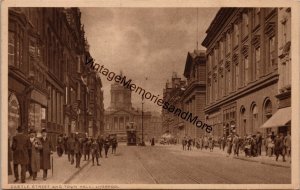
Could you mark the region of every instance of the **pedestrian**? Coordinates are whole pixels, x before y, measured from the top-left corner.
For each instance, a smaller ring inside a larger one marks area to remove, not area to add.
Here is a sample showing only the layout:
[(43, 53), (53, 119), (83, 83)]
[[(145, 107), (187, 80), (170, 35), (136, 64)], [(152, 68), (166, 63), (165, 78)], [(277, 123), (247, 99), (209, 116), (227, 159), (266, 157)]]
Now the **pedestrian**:
[(190, 136), (188, 139), (187, 146), (188, 146), (188, 150), (192, 151), (191, 150), (192, 142), (193, 141)]
[(110, 145), (110, 141), (108, 136), (107, 136), (104, 141), (105, 157), (106, 159), (107, 157), (108, 152)]
[(12, 143), (13, 159), (13, 166), (15, 178), (14, 182), (16, 182), (19, 180), (19, 176), (18, 167), (20, 164), (21, 168), (21, 183), (25, 183), (26, 168), (28, 163), (29, 163), (29, 159), (28, 150), (30, 145), (29, 142), (28, 136), (23, 133), (23, 128), (20, 127), (20, 125), (17, 129), (17, 133), (13, 138)]
[(245, 141), (244, 139), (244, 146), (245, 156), (247, 157), (251, 157), (251, 137), (249, 134), (248, 138), (247, 136)]
[(211, 135), (208, 139), (208, 145), (210, 152), (213, 152), (214, 144), (214, 140), (212, 136)]
[(75, 144), (75, 140), (74, 133), (71, 133), (70, 138), (69, 136), (67, 141), (68, 157), (68, 161), (72, 162), (71, 163), (71, 165), (74, 164), (74, 156), (75, 152), (74, 154)]
[(224, 134), (221, 140), (222, 145), (222, 149), (224, 152), (226, 144), (226, 139)]
[(262, 143), (263, 139), (262, 136), (260, 132), (257, 132), (256, 138), (257, 150), (257, 155), (261, 156), (261, 152), (263, 151), (261, 151), (262, 145), (263, 141)]
[(102, 134), (101, 136), (98, 136), (97, 140), (98, 146), (99, 144), (100, 158), (102, 158), (102, 153), (104, 141)]
[(79, 135), (80, 134), (76, 133), (75, 138), (74, 148), (75, 160), (75, 168), (80, 168), (80, 163), (83, 151), (82, 142), (83, 139), (79, 137)]
[(232, 152), (233, 140), (233, 134), (231, 133), (227, 138), (227, 156), (230, 156)]
[(286, 137), (284, 139), (284, 144), (286, 149), (286, 153), (289, 158), (291, 155), (291, 136), (290, 132), (288, 132)]
[(206, 134), (203, 139), (203, 145), (205, 149), (207, 149), (209, 145), (208, 140), (208, 138)]
[(283, 162), (287, 161), (285, 159), (285, 151), (284, 138), (282, 133), (281, 133), (275, 137), (274, 142), (274, 146), (275, 144), (274, 150), (276, 157), (276, 161), (278, 161), (279, 154), (280, 156), (281, 154), (283, 158)]
[(42, 145), (40, 139), (36, 137), (36, 131), (33, 129), (31, 129), (29, 133), (30, 137), (29, 139), (30, 141), (29, 151), (30, 157), (30, 167), (32, 172), (32, 176), (33, 180), (36, 180), (37, 175), (37, 171), (38, 173), (40, 169), (40, 152), (42, 148)]
[(273, 154), (274, 148), (274, 140), (273, 142), (271, 134), (269, 134), (266, 140), (267, 148), (267, 154), (270, 158)]
[(45, 180), (47, 179), (47, 175), (48, 169), (52, 168), (51, 167), (50, 161), (50, 157), (52, 153), (53, 146), (52, 145), (51, 139), (49, 138), (47, 134), (47, 130), (44, 128), (43, 127), (41, 131), (42, 135), (41, 140), (42, 148), (40, 154), (41, 155), (40, 164), (41, 164), (40, 167), (43, 171), (43, 180)]
[(239, 150), (240, 146), (239, 137), (236, 133), (233, 138), (233, 147), (234, 155), (240, 156), (239, 155)]
[(66, 154), (68, 154), (68, 138), (67, 134), (64, 134), (63, 138), (64, 152)]
[(90, 147), (92, 158), (92, 163), (94, 167), (94, 161), (96, 158), (97, 166), (100, 166), (99, 161), (99, 155), (100, 151), (99, 150), (99, 146), (96, 139), (94, 139), (91, 141), (91, 145)]
[(57, 144), (56, 148), (58, 156), (61, 157), (63, 155), (64, 149), (64, 143), (63, 136), (64, 135), (60, 134), (57, 139)]
[(182, 140), (183, 151), (184, 150), (186, 149), (187, 141), (185, 136)]
[(151, 140), (151, 146), (154, 146), (155, 145), (155, 141), (154, 136)]
[(83, 141), (83, 149), (84, 157), (84, 161), (89, 160), (90, 156), (90, 147), (92, 142), (91, 141), (91, 137), (87, 138), (86, 137)]
[(116, 138), (118, 137), (114, 137), (111, 142), (112, 148), (112, 154), (116, 154), (116, 150), (118, 143)]

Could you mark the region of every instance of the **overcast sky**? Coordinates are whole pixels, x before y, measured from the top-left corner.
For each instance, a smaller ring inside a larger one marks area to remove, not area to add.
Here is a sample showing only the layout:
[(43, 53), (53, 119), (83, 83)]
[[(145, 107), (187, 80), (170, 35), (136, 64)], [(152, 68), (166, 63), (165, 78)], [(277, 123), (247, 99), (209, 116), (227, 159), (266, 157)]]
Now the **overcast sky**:
[[(186, 58), (188, 51), (192, 51), (196, 48), (197, 36), (197, 8), (81, 8), (82, 14), (82, 22), (85, 28), (86, 36), (90, 45), (90, 52), (96, 63), (102, 64), (111, 71), (118, 73), (122, 70), (123, 74), (128, 78), (132, 79), (136, 84), (156, 95), (162, 96), (166, 81), (171, 78), (173, 72), (177, 72), (184, 79), (183, 74)], [(205, 49), (200, 45), (205, 37), (205, 32), (218, 10), (218, 8), (198, 8), (198, 33), (199, 49)], [(106, 109), (110, 104), (110, 85), (113, 83), (109, 81), (103, 76), (102, 79), (104, 94), (104, 105)], [(150, 111), (160, 111), (161, 107), (145, 99), (145, 110)], [(132, 97), (133, 107), (141, 107), (141, 97), (133, 92)]]

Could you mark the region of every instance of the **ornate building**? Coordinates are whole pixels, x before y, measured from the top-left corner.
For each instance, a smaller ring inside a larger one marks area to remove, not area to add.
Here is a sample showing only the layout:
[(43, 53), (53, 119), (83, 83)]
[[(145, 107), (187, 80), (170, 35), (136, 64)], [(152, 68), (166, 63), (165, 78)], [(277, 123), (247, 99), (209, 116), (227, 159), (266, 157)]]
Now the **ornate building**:
[[(278, 22), (282, 9), (276, 8), (221, 8), (207, 30), (207, 36), (201, 44), (207, 48), (207, 93), (205, 113), (207, 122), (213, 126), (213, 135), (218, 136), (227, 135), (232, 132), (236, 132), (242, 136), (260, 131), (266, 133), (272, 130), (276, 132), (283, 127), (287, 130), (286, 126), (290, 121), (290, 110), (286, 109), (287, 117), (280, 123), (273, 123), (272, 128), (262, 128), (262, 126), (268, 119), (278, 117), (276, 113), (281, 109), (277, 102), (277, 98), (282, 97), (279, 88), (280, 81), (285, 80), (285, 92), (290, 91), (290, 87), (286, 88), (290, 83), (289, 62), (283, 61), (278, 57), (281, 48), (284, 49), (288, 43), (289, 30), (288, 22), (284, 21)], [(285, 29), (285, 35), (279, 32), (282, 27)], [(284, 42), (280, 42), (281, 37), (285, 38)], [(286, 10), (288, 21), (290, 16)], [(283, 27), (282, 23), (287, 23)]]
[[(8, 50), (8, 80), (9, 100), (8, 104), (9, 110), (9, 136), (13, 136), (18, 125), (22, 126), (25, 129), (30, 128), (34, 128), (39, 131), (42, 127), (46, 127), (54, 143), (58, 134), (78, 131), (87, 132), (87, 112), (89, 105), (88, 99), (84, 98), (88, 95), (88, 87), (82, 76), (87, 72), (83, 67), (83, 58), (88, 52), (83, 26), (81, 23), (81, 14), (79, 8), (9, 8)], [(101, 97), (98, 101), (104, 101)]]
[[(105, 127), (104, 131), (105, 135), (112, 134), (116, 134), (119, 142), (125, 142), (127, 139), (127, 134), (126, 132), (128, 128), (132, 126), (136, 129), (137, 133), (137, 137), (139, 138), (139, 141), (141, 141), (142, 135), (142, 111), (138, 109), (134, 109), (132, 106), (131, 97), (131, 90), (116, 82), (111, 85), (111, 100), (110, 105), (105, 111)], [(147, 132), (149, 128), (150, 124), (151, 114), (150, 112), (145, 112), (144, 110), (143, 115), (143, 127), (144, 141), (147, 141), (150, 137)]]

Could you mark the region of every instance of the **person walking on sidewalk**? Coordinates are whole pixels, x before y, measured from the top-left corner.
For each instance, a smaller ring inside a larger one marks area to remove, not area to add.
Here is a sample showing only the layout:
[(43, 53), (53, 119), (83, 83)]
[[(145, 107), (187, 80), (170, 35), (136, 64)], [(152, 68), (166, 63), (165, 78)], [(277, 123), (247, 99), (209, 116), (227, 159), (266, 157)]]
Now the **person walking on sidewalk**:
[(186, 149), (191, 151), (192, 141), (191, 137), (190, 136), (187, 143), (188, 149)]
[(41, 142), (36, 136), (36, 132), (34, 129), (30, 129), (29, 133), (30, 137), (29, 139), (30, 141), (29, 151), (30, 157), (30, 165), (32, 173), (32, 176), (33, 180), (36, 180), (37, 175), (37, 171), (38, 173), (40, 169), (40, 152), (42, 148), (42, 146)]
[(222, 149), (224, 152), (226, 144), (226, 139), (224, 134), (221, 140), (222, 145)]
[(291, 155), (291, 136), (290, 132), (288, 132), (286, 137), (284, 139), (284, 144), (286, 149), (286, 153), (289, 158)]
[(68, 153), (68, 161), (70, 161), (72, 166), (73, 163), (74, 165), (74, 156), (75, 142), (74, 133), (71, 133), (70, 137), (68, 137), (67, 145)]
[(64, 153), (64, 154), (68, 154), (68, 136), (65, 134), (64, 133), (63, 139)]
[(261, 151), (262, 153), (261, 148), (262, 150), (262, 144), (263, 140), (262, 136), (260, 132), (257, 132), (256, 138), (257, 150), (257, 155), (260, 156), (261, 156)]
[(89, 138), (85, 138), (83, 141), (83, 149), (84, 157), (84, 161), (89, 160), (90, 156), (90, 147), (92, 142), (91, 141), (91, 137), (87, 137)]
[(28, 150), (30, 145), (29, 142), (28, 136), (23, 133), (23, 128), (20, 127), (20, 125), (17, 129), (17, 133), (13, 138), (12, 143), (13, 159), (13, 166), (15, 178), (14, 182), (17, 182), (19, 179), (18, 165), (21, 165), (21, 183), (25, 183), (26, 169), (28, 162), (29, 164), (29, 159)]
[(107, 157), (108, 152), (110, 145), (110, 141), (108, 136), (107, 136), (104, 141), (105, 157), (106, 159)]
[(274, 146), (275, 144), (274, 150), (276, 157), (276, 161), (278, 161), (279, 154), (280, 156), (281, 154), (283, 158), (283, 162), (287, 161), (285, 159), (285, 148), (283, 134), (281, 133), (275, 137), (274, 142)]
[(100, 153), (99, 148), (99, 146), (96, 139), (93, 139), (91, 143), (90, 150), (91, 150), (92, 160), (92, 164), (94, 167), (94, 161), (96, 158), (97, 166), (100, 166), (99, 161), (99, 151)]
[(116, 150), (118, 142), (117, 141), (116, 137), (114, 137), (111, 142), (112, 148), (112, 154), (116, 154)]
[(270, 158), (272, 156), (274, 148), (274, 141), (272, 139), (271, 134), (269, 134), (266, 140), (267, 148), (267, 154)]
[(63, 155), (64, 149), (64, 145), (63, 134), (60, 134), (57, 139), (57, 144), (56, 148), (58, 156), (61, 157)]
[(214, 141), (213, 136), (210, 136), (208, 139), (208, 145), (211, 153), (212, 152), (213, 152), (214, 145)]
[(79, 137), (78, 132), (75, 136), (74, 152), (75, 156), (75, 168), (80, 168), (80, 163), (83, 151), (82, 144), (82, 139)]
[(43, 171), (43, 180), (46, 180), (47, 178), (47, 173), (49, 168), (50, 170), (51, 166), (50, 161), (50, 157), (52, 153), (52, 149), (53, 149), (52, 143), (50, 139), (47, 135), (47, 132), (45, 128), (44, 127), (41, 131), (42, 135), (41, 140), (42, 148), (40, 153), (41, 157), (40, 164), (41, 162), (41, 167), (40, 167)]
[(230, 156), (232, 152), (233, 140), (233, 134), (231, 133), (227, 138), (227, 156)]
[(102, 157), (102, 153), (104, 141), (102, 134), (101, 136), (98, 136), (97, 141), (99, 147), (100, 157), (101, 159)]
[(235, 155), (239, 156), (239, 152), (240, 144), (239, 137), (236, 133), (233, 138), (233, 147), (234, 155)]
[(185, 136), (182, 140), (183, 151), (184, 150), (186, 150), (187, 140)]

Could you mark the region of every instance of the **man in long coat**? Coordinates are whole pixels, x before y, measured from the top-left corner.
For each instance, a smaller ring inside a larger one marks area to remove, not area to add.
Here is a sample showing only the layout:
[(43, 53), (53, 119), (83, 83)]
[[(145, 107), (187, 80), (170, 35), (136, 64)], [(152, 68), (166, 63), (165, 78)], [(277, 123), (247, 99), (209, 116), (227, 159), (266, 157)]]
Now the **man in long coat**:
[(40, 150), (42, 149), (42, 145), (40, 141), (36, 136), (36, 131), (33, 129), (32, 128), (29, 132), (30, 138), (29, 136), (30, 144), (29, 148), (30, 162), (30, 166), (32, 174), (33, 180), (36, 180), (37, 174), (38, 171), (39, 173), (40, 167)]
[(15, 181), (13, 182), (17, 182), (19, 180), (18, 165), (21, 165), (21, 182), (24, 183), (25, 183), (26, 170), (27, 165), (29, 162), (28, 150), (29, 148), (29, 141), (28, 136), (23, 133), (23, 129), (19, 126), (17, 129), (18, 133), (13, 137), (12, 148), (11, 146), (13, 153), (13, 166), (15, 178)]
[(68, 159), (71, 163), (71, 165), (74, 164), (74, 154), (75, 142), (74, 133), (71, 133), (71, 134), (67, 141), (68, 157)]
[(80, 135), (76, 134), (75, 139), (74, 149), (75, 157), (76, 166), (74, 167), (79, 168), (80, 168), (80, 161), (82, 156), (83, 150), (82, 141), (83, 139), (78, 136)]
[(41, 141), (42, 145), (41, 156), (41, 169), (43, 169), (43, 180), (46, 180), (47, 178), (47, 172), (51, 167), (50, 161), (50, 157), (52, 153), (53, 145), (52, 147), (51, 139), (47, 136), (47, 132), (45, 128), (43, 128), (41, 132), (42, 134)]
[(102, 153), (104, 142), (103, 136), (98, 136), (97, 140), (99, 147), (100, 156), (102, 159)]

